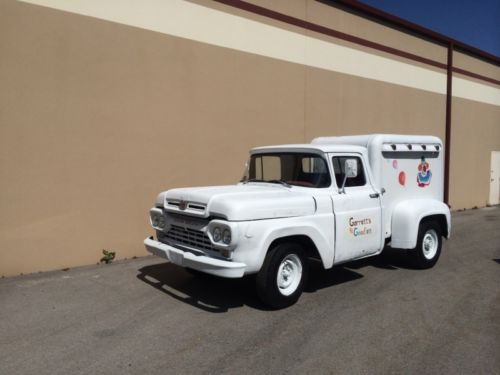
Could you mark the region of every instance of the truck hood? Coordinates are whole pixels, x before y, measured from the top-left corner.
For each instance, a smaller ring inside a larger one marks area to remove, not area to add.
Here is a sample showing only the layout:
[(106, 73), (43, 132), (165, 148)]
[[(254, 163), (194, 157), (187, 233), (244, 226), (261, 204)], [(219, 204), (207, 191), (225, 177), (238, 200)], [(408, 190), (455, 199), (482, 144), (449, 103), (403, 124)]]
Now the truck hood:
[(250, 183), (244, 184), (225, 186), (172, 189), (159, 195), (157, 199), (157, 205), (163, 205), (166, 211), (204, 217), (215, 216), (221, 216), (231, 221), (241, 221), (300, 216), (314, 214), (316, 207), (315, 201), (312, 195), (285, 187), (281, 185), (264, 183)]

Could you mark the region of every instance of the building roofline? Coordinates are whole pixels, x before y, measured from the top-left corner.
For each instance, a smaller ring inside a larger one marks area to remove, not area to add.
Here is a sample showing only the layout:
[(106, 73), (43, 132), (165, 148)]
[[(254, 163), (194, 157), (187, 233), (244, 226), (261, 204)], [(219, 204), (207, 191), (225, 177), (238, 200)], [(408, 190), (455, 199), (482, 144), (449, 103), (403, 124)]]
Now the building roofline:
[(382, 22), (413, 33), (439, 43), (448, 45), (452, 44), (454, 49), (471, 55), (486, 61), (495, 65), (500, 66), (500, 57), (447, 36), (404, 19), (358, 1), (354, 0), (319, 0), (329, 5), (340, 5), (351, 10), (355, 13), (373, 18)]
[[(402, 50), (349, 34), (324, 26), (317, 24), (282, 13), (242, 0), (213, 0), (217, 2), (291, 25), (317, 33), (325, 35), (384, 52), (390, 54), (439, 68), (445, 70), (449, 69), (448, 64), (437, 61)], [(360, 16), (368, 18), (375, 22), (379, 22), (387, 26), (427, 40), (432, 43), (440, 44), (449, 50), (453, 50), (452, 45), (452, 39), (442, 36), (442, 39), (432, 38), (429, 33), (440, 35), (428, 29), (429, 34), (420, 33), (415, 30), (418, 28), (428, 30), (403, 20), (400, 20), (409, 24), (405, 27), (401, 25), (396, 27), (396, 23), (390, 23), (365, 12), (357, 11), (353, 8), (361, 4), (360, 3), (346, 0), (315, 0), (329, 6), (333, 6)], [(487, 76), (452, 66), (450, 71), (498, 85), (500, 85), (500, 80)], [(481, 50), (482, 56), (472, 50), (481, 51), (477, 49), (469, 46), (468, 54), (474, 57), (495, 65), (500, 67), (500, 59)], [(467, 46), (460, 42), (456, 42), (460, 51), (460, 45)], [(414, 25), (415, 29), (411, 29), (408, 25)], [(488, 59), (486, 55), (490, 56)]]

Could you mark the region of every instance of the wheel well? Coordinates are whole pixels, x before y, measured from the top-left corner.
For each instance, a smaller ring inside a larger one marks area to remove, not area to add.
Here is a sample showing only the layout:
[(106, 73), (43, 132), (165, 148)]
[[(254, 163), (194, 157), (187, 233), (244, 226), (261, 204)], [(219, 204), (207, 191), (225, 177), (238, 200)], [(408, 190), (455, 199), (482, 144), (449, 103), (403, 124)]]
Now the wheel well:
[(270, 245), (269, 250), (280, 244), (285, 243), (291, 243), (300, 244), (306, 253), (308, 257), (316, 258), (321, 260), (321, 258), (317, 248), (313, 241), (309, 237), (305, 235), (295, 235), (291, 236), (288, 236), (275, 239)]
[(439, 224), (443, 237), (448, 237), (448, 226), (446, 216), (443, 214), (435, 214), (437, 215), (432, 215), (422, 218), (421, 223), (425, 222), (433, 221)]

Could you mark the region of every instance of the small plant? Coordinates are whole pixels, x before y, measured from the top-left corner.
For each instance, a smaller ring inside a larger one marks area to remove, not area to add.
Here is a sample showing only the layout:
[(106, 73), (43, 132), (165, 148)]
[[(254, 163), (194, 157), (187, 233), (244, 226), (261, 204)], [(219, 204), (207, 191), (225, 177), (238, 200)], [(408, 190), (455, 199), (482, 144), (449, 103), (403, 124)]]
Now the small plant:
[(100, 260), (101, 263), (109, 264), (110, 263), (115, 259), (116, 252), (105, 250), (107, 249), (104, 249), (102, 250), (103, 256)]

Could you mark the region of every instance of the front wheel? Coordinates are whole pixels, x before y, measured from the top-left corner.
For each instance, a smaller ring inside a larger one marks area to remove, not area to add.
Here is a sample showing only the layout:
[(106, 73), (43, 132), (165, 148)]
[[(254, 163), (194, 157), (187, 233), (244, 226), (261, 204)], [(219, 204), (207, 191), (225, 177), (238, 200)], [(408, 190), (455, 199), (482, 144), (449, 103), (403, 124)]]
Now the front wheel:
[(437, 262), (440, 256), (442, 244), (442, 236), (440, 227), (436, 222), (428, 221), (420, 224), (416, 247), (412, 250), (413, 260), (416, 267), (424, 269), (433, 267)]
[(295, 303), (301, 295), (308, 276), (308, 264), (307, 259), (303, 250), (299, 245), (291, 243), (282, 243), (270, 250), (266, 256), (264, 263), (256, 278), (258, 295), (263, 302), (267, 305), (274, 308), (283, 308), (291, 305)]

